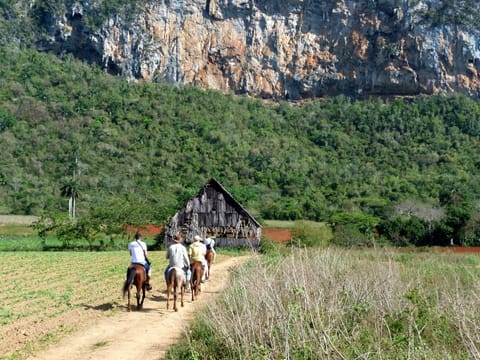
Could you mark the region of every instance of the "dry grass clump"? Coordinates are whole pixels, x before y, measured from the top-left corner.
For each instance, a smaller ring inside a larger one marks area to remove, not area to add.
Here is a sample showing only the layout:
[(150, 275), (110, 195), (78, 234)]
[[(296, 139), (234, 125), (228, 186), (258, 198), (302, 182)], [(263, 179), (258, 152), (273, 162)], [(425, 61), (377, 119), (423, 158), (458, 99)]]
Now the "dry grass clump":
[[(480, 272), (478, 268), (479, 257), (448, 254), (418, 253), (399, 253), (387, 250), (356, 250), (324, 249), (320, 250), (299, 250), (286, 257), (257, 257), (235, 273), (230, 289), (210, 308), (202, 321), (203, 326), (211, 329), (208, 333), (216, 338), (214, 350), (202, 345), (204, 358), (283, 359), (480, 359)], [(198, 347), (198, 339), (193, 341)]]
[(36, 216), (16, 215), (0, 215), (0, 224), (3, 225), (26, 225), (30, 225), (38, 219)]

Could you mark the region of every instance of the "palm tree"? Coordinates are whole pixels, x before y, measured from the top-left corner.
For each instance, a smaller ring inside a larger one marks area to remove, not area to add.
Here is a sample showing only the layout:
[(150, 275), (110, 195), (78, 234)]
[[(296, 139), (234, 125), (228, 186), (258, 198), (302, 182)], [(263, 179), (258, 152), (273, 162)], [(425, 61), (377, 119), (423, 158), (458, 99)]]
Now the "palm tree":
[(64, 197), (69, 198), (69, 217), (73, 219), (76, 217), (75, 210), (76, 200), (79, 196), (79, 185), (75, 179), (71, 179), (64, 181), (64, 182), (60, 190), (61, 196)]

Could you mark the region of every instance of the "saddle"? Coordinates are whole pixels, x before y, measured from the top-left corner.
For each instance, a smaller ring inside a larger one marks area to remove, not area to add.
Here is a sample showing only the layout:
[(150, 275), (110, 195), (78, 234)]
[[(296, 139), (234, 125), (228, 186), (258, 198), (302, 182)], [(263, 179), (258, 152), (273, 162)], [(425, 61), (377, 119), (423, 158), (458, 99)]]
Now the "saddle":
[(144, 264), (138, 263), (133, 263), (128, 267), (131, 268), (137, 266), (138, 266), (142, 267), (146, 277), (147, 274), (146, 269), (146, 268)]
[(172, 269), (176, 269), (178, 271), (184, 271), (184, 269), (180, 267), (176, 266), (173, 266), (169, 268), (167, 273), (169, 273)]

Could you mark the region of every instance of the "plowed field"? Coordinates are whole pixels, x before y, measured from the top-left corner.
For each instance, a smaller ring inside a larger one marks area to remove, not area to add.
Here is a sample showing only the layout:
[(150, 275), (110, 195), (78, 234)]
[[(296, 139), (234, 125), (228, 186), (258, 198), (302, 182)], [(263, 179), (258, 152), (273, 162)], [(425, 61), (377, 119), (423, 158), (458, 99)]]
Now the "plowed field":
[[(136, 325), (142, 327), (142, 321), (160, 321), (165, 312), (165, 285), (163, 279), (163, 270), (166, 264), (163, 252), (150, 252), (154, 270), (152, 283), (154, 290), (147, 295), (143, 312), (126, 313), (126, 300), (122, 299), (121, 290), (129, 260), (128, 251), (86, 253), (78, 252), (4, 252), (0, 254), (2, 260), (1, 277), (4, 281), (0, 299), (0, 358), (26, 358), (36, 354), (42, 358), (51, 358), (51, 354), (45, 357), (41, 352), (69, 334), (75, 333), (72, 343), (66, 345), (62, 348), (54, 348), (53, 354), (73, 348), (73, 344), (77, 342), (78, 334), (89, 333), (100, 327), (103, 334), (113, 333), (108, 341), (113, 352), (123, 342), (127, 341), (127, 336), (113, 336), (123, 322), (140, 323)], [(212, 273), (212, 279), (204, 285), (205, 294), (204, 299), (208, 297), (209, 289), (223, 284), (214, 279), (220, 279), (220, 271), (216, 273), (216, 267), (226, 273), (227, 266), (238, 259), (219, 255)], [(79, 356), (73, 358), (90, 358), (85, 352), (85, 346), (93, 353), (101, 347), (105, 352), (106, 342), (99, 342), (98, 336), (82, 347)], [(186, 307), (173, 315), (186, 314), (188, 306), (193, 312), (193, 305), (188, 297)], [(159, 338), (153, 333), (147, 344), (152, 346), (151, 339)], [(101, 358), (113, 358), (104, 353)], [(69, 359), (74, 355), (64, 353)], [(176, 330), (182, 331), (186, 324)], [(101, 325), (108, 320), (110, 325)], [(213, 292), (221, 291), (220, 287)], [(131, 358), (135, 358), (135, 352)]]

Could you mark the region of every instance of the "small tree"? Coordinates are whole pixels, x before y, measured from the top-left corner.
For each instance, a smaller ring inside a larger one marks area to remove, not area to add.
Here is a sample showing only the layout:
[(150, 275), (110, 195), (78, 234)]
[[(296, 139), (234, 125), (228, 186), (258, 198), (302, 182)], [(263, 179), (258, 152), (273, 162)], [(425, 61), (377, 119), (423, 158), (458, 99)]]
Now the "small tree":
[(74, 220), (76, 216), (76, 200), (79, 196), (79, 184), (77, 180), (77, 176), (79, 175), (78, 164), (78, 158), (79, 157), (75, 156), (75, 161), (71, 164), (73, 173), (72, 178), (64, 181), (62, 186), (60, 190), (61, 190), (61, 196), (65, 197), (69, 199), (69, 217)]
[(341, 212), (334, 214), (330, 217), (329, 222), (334, 232), (334, 236), (333, 243), (337, 243), (338, 245), (351, 246), (375, 246), (374, 231), (379, 223), (379, 219), (373, 216), (357, 212), (348, 213), (346, 212)]
[(64, 182), (60, 190), (61, 192), (61, 196), (67, 198), (69, 198), (69, 217), (73, 219), (76, 217), (76, 200), (79, 196), (79, 185), (77, 181), (73, 178), (65, 181)]

